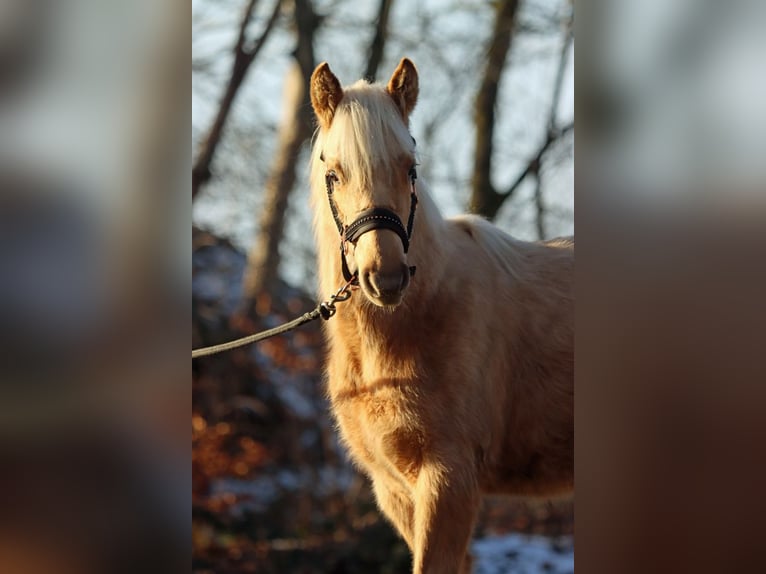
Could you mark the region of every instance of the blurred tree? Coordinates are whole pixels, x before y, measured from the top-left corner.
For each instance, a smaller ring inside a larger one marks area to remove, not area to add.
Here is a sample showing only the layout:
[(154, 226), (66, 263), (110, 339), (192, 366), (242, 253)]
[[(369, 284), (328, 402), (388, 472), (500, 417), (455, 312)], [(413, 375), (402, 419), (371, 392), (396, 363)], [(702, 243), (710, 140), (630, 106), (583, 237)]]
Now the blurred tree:
[[(279, 249), (284, 233), (285, 217), (290, 194), (296, 184), (298, 159), (300, 152), (313, 132), (313, 115), (309, 95), (309, 81), (316, 64), (313, 43), (322, 19), (315, 13), (311, 0), (294, 0), (293, 21), (296, 37), (296, 48), (293, 54), (295, 60), (286, 78), (283, 96), (285, 114), (279, 128), (277, 151), (265, 187), (264, 201), (260, 213), (258, 234), (249, 255), (247, 269), (243, 280), (244, 310), (253, 305), (261, 294), (270, 292), (277, 278), (280, 259)], [(374, 34), (369, 46), (365, 77), (374, 79), (383, 56), (387, 35), (387, 24), (393, 0), (381, 0), (376, 17)]]
[(509, 0), (497, 4), (493, 31), (489, 45), (487, 60), (480, 87), (475, 100), (474, 115), (476, 130), (476, 143), (469, 210), (493, 220), (505, 201), (511, 198), (525, 180), (531, 176), (535, 177), (536, 185), (534, 198), (536, 211), (535, 224), (539, 238), (545, 238), (545, 207), (542, 195), (540, 172), (544, 157), (551, 147), (574, 128), (573, 121), (559, 127), (556, 114), (561, 96), (568, 56), (573, 40), (573, 11), (566, 23), (545, 126), (545, 135), (540, 146), (508, 188), (499, 192), (492, 183), (492, 171), (493, 139), (498, 89), (513, 35), (518, 4), (517, 0)]
[(534, 175), (536, 181), (535, 194), (536, 216), (536, 225), (538, 236), (541, 240), (547, 237), (545, 222), (546, 210), (542, 192), (542, 181), (540, 169), (544, 156), (550, 148), (555, 143), (566, 134), (572, 131), (574, 127), (573, 121), (561, 126), (557, 120), (557, 111), (563, 87), (564, 76), (568, 61), (569, 52), (573, 42), (574, 27), (572, 14), (566, 24), (564, 39), (562, 43), (556, 74), (554, 79), (553, 90), (548, 116), (546, 136), (536, 155), (528, 164), (526, 168), (520, 175), (509, 190), (508, 194), (512, 194), (527, 175)]
[(494, 218), (503, 200), (491, 182), (493, 139), (497, 98), (500, 81), (511, 44), (519, 2), (515, 0), (505, 0), (497, 3), (493, 30), (489, 43), (486, 63), (478, 92), (475, 100), (474, 119), (476, 129), (474, 163), (472, 179), (472, 189), (469, 205), (470, 211)]
[(289, 195), (295, 185), (297, 160), (303, 145), (311, 135), (313, 127), (313, 114), (310, 102), (309, 85), (311, 75), (316, 64), (314, 52), (314, 37), (321, 20), (314, 11), (311, 0), (294, 0), (292, 22), (296, 37), (296, 47), (293, 53), (294, 60), (287, 74), (283, 92), (284, 114), (279, 129), (276, 154), (266, 181), (259, 221), (258, 233), (248, 258), (248, 264), (243, 281), (244, 304), (247, 308), (256, 300), (259, 294), (267, 292), (273, 285), (277, 277), (279, 262), (279, 245), (282, 239)]
[(192, 199), (196, 198), (203, 186), (211, 177), (211, 165), (233, 103), (251, 65), (265, 44), (274, 27), (280, 13), (282, 0), (276, 0), (271, 14), (257, 40), (251, 41), (248, 37), (247, 30), (252, 20), (258, 0), (248, 0), (241, 22), (237, 39), (234, 49), (234, 58), (232, 66), (232, 70), (217, 113), (212, 124), (203, 140), (198, 154), (192, 169)]
[(363, 77), (372, 83), (376, 81), (377, 72), (380, 64), (383, 58), (385, 44), (388, 33), (388, 24), (393, 0), (380, 0), (375, 27), (375, 31), (368, 53), (367, 65)]

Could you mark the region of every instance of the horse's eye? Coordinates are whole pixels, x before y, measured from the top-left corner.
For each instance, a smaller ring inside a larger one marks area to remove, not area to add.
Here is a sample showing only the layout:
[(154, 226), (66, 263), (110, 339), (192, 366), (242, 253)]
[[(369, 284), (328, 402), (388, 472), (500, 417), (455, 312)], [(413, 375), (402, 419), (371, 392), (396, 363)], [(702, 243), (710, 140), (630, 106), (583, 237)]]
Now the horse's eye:
[(416, 168), (417, 167), (413, 166), (409, 169), (408, 175), (412, 181), (413, 179), (413, 181), (417, 179), (417, 173)]
[(335, 170), (328, 170), (326, 174), (326, 178), (335, 182), (339, 182), (339, 179)]

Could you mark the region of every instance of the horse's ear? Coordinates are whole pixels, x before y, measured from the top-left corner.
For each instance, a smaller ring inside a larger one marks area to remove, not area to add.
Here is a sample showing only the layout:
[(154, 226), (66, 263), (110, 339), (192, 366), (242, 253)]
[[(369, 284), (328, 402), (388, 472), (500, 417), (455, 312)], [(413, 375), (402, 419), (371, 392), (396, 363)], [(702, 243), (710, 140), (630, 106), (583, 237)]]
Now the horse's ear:
[(417, 102), (419, 87), (417, 71), (412, 61), (407, 58), (403, 58), (400, 62), (389, 81), (386, 89), (394, 101), (401, 112), (406, 122), (407, 121)]
[(310, 93), (312, 105), (320, 125), (324, 129), (329, 129), (331, 123), (338, 105), (343, 97), (343, 91), (340, 82), (332, 72), (327, 62), (323, 62), (317, 66), (311, 77), (310, 84)]

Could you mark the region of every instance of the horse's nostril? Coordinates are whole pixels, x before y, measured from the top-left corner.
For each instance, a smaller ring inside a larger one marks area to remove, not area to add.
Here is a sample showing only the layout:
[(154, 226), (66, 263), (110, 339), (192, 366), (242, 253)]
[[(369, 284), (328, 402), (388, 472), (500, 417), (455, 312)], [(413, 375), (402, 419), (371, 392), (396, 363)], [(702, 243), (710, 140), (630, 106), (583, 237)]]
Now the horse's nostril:
[(360, 281), (363, 287), (366, 287), (373, 295), (377, 296), (380, 294), (374, 279), (374, 275), (370, 271), (366, 271), (361, 274)]
[(407, 267), (403, 267), (404, 271), (384, 274), (380, 273), (370, 274), (369, 281), (376, 295), (386, 295), (397, 294), (403, 290), (407, 285), (409, 279)]
[(409, 284), (411, 275), (410, 268), (404, 263), (401, 268), (402, 277), (401, 284), (401, 291), (407, 288)]
[(406, 265), (402, 265), (398, 271), (384, 273), (379, 271), (360, 271), (359, 278), (360, 285), (366, 294), (371, 297), (376, 304), (385, 306), (398, 304), (401, 299), (403, 292), (407, 287), (409, 283), (409, 269)]

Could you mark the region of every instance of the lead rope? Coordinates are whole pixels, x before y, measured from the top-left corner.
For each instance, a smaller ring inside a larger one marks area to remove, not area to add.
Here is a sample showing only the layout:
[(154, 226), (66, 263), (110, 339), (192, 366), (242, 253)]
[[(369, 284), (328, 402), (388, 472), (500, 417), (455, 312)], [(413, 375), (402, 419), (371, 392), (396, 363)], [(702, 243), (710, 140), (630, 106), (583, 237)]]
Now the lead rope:
[(350, 288), (353, 281), (348, 281), (334, 294), (329, 299), (318, 304), (315, 309), (295, 319), (277, 327), (228, 342), (192, 350), (192, 359), (222, 352), (266, 339), (289, 331), (297, 327), (320, 318), (328, 320), (337, 313), (336, 303), (348, 300), (352, 294)]

